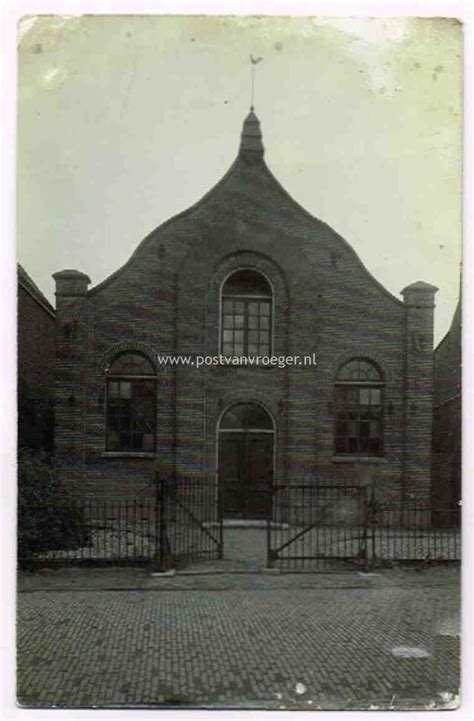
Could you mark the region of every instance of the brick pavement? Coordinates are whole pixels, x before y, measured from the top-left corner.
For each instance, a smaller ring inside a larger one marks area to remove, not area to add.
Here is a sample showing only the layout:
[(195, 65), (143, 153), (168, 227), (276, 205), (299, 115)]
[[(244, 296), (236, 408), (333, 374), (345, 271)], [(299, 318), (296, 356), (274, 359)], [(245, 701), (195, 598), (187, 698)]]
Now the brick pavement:
[[(375, 585), (356, 588), (336, 578), (330, 587), (315, 576), (308, 586), (309, 577), (232, 576), (230, 582), (224, 577), (201, 577), (201, 589), (192, 576), (169, 579), (159, 579), (140, 590), (54, 590), (19, 593), (18, 609), (18, 701), (27, 706), (191, 706), (307, 709), (368, 708), (440, 708), (451, 707), (459, 685), (458, 588), (452, 572), (435, 569), (401, 583), (386, 582), (392, 576), (375, 577)], [(395, 656), (396, 646), (420, 649), (417, 657)], [(369, 579), (358, 576), (363, 586)]]

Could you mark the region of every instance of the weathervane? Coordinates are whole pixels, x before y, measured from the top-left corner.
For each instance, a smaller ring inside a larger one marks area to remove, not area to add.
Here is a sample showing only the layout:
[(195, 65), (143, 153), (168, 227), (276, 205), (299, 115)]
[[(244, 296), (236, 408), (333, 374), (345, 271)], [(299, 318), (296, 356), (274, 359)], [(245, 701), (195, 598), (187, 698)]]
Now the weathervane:
[(254, 58), (253, 54), (250, 55), (251, 69), (251, 111), (255, 110), (254, 109), (254, 102), (255, 80), (255, 66), (264, 59), (262, 57)]

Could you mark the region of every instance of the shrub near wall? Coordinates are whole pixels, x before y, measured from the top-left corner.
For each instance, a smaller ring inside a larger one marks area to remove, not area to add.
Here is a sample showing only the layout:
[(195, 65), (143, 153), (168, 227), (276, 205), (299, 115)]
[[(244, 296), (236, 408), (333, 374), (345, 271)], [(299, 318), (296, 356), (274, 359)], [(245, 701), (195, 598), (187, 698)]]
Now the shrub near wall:
[(18, 562), (21, 567), (27, 560), (32, 560), (39, 554), (50, 550), (73, 549), (84, 545), (89, 541), (83, 511), (74, 500), (66, 497), (56, 476), (54, 467), (46, 455), (26, 449), (20, 451), (18, 461), (18, 510), (17, 545)]

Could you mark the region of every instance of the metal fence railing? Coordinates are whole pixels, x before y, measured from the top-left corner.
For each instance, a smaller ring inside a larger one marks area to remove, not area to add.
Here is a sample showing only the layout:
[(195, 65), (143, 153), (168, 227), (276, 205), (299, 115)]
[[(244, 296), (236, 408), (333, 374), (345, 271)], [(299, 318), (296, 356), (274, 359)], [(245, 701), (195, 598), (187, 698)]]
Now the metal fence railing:
[(35, 561), (83, 563), (146, 563), (159, 557), (161, 531), (159, 509), (154, 501), (146, 502), (113, 500), (78, 501), (44, 506), (19, 505), (18, 510), (18, 560), (20, 565)]
[(285, 570), (319, 569), (330, 568), (348, 569), (356, 567), (368, 569), (380, 565), (395, 563), (460, 561), (461, 554), (460, 509), (433, 509), (411, 500), (409, 506), (386, 505), (376, 502), (373, 488), (344, 485), (294, 485), (273, 488), (272, 512), (268, 520), (267, 536), (269, 565)]
[(147, 500), (127, 500), (71, 499), (62, 503), (46, 505), (20, 504), (18, 508), (18, 562), (20, 566), (40, 562), (70, 564), (153, 564), (162, 570), (197, 557), (218, 558), (222, 556), (222, 526), (215, 483), (208, 483), (199, 478), (182, 478), (174, 484), (165, 479), (157, 479), (154, 498)]
[[(154, 497), (146, 500), (75, 499), (52, 505), (20, 504), (18, 508), (18, 561), (20, 566), (41, 562), (64, 564), (113, 564), (150, 565), (157, 569), (165, 570), (199, 558), (218, 559), (225, 557), (222, 494), (215, 483), (199, 478), (181, 478), (176, 482), (158, 478)], [(258, 509), (265, 517), (261, 533), (266, 534), (267, 564), (285, 570), (337, 568), (370, 568), (392, 562), (458, 561), (461, 557), (460, 509), (433, 509), (411, 501), (408, 507), (376, 503), (373, 489), (353, 486), (293, 484), (258, 490)], [(266, 502), (262, 502), (262, 493), (266, 493)]]

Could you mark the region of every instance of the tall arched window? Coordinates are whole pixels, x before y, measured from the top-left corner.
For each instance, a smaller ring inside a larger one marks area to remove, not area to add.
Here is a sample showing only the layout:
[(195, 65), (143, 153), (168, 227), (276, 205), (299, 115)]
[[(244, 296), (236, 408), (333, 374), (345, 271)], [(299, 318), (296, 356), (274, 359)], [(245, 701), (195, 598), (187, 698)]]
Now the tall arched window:
[(357, 358), (349, 361), (340, 368), (336, 378), (335, 393), (336, 401), (335, 450), (336, 454), (352, 454), (378, 456), (383, 455), (383, 377), (378, 367), (368, 359)]
[(221, 345), (221, 353), (226, 356), (267, 356), (271, 355), (272, 301), (272, 289), (266, 278), (260, 273), (251, 269), (240, 269), (229, 276), (222, 288)]
[(107, 372), (106, 448), (110, 451), (132, 451), (153, 452), (155, 448), (156, 390), (156, 375), (154, 365), (144, 356), (137, 353), (124, 353), (115, 357)]

